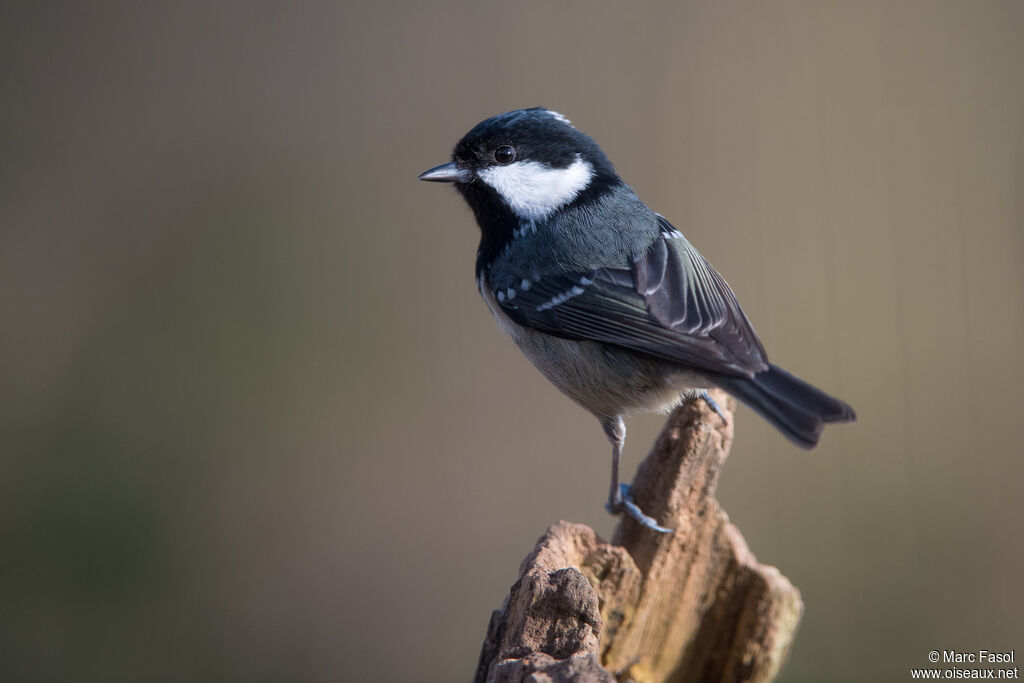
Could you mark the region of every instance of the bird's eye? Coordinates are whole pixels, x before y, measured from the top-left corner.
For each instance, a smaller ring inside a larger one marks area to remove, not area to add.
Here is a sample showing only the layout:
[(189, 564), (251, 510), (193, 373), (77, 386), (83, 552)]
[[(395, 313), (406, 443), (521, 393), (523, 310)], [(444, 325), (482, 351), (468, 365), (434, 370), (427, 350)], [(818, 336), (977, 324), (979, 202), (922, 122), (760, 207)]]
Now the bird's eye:
[(494, 158), (497, 163), (504, 165), (512, 163), (516, 157), (515, 149), (509, 145), (503, 145), (494, 150)]

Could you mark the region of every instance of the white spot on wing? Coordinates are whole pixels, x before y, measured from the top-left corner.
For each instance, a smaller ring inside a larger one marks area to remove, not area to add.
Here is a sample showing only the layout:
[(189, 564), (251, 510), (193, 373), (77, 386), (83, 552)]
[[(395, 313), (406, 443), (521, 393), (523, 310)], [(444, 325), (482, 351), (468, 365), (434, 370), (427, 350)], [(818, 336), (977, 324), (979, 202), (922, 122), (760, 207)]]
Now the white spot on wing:
[(518, 344), (524, 333), (523, 328), (513, 322), (502, 310), (495, 298), (494, 294), (487, 284), (485, 276), (481, 274), (478, 280), (478, 288), (488, 308), (492, 313), (502, 330), (509, 334)]
[[(666, 221), (661, 225), (661, 229), (660, 233), (663, 238), (670, 239), (684, 238), (683, 234), (672, 226)], [(656, 214), (659, 218), (664, 219), (664, 217), (660, 214)]]
[(571, 299), (584, 293), (584, 288), (579, 286), (573, 286), (572, 288), (561, 293), (553, 297), (548, 301), (537, 306), (537, 311), (544, 311), (559, 305)]
[(479, 171), (479, 177), (497, 191), (517, 216), (524, 220), (518, 230), (519, 236), (528, 230), (536, 231), (535, 221), (547, 218), (551, 213), (572, 201), (584, 189), (588, 186), (593, 176), (593, 167), (578, 155), (576, 161), (566, 168), (553, 168), (545, 164), (530, 160), (520, 161), (504, 166), (495, 166)]

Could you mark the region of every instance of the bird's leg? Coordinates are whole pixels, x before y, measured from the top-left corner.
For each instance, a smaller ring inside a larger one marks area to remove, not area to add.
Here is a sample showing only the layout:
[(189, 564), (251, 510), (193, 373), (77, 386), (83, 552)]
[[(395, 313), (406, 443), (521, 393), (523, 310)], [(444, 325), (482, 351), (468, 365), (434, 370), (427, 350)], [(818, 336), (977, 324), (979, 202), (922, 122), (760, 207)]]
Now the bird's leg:
[(671, 533), (672, 529), (666, 528), (657, 524), (656, 520), (644, 514), (631, 497), (631, 485), (624, 483), (620, 484), (618, 479), (619, 463), (625, 436), (625, 426), (620, 416), (606, 420), (602, 420), (602, 426), (612, 446), (612, 465), (609, 498), (605, 508), (612, 514), (627, 514), (640, 524), (661, 533)]
[(724, 412), (716, 401), (710, 395), (707, 390), (702, 390), (698, 395), (699, 398), (703, 399), (712, 410), (721, 418), (724, 423), (728, 422)]
[(607, 437), (611, 443), (612, 449), (611, 481), (608, 501), (605, 507), (613, 514), (618, 514), (622, 512), (623, 492), (619, 484), (619, 464), (626, 433), (624, 422), (619, 415), (611, 419), (602, 421), (602, 426)]

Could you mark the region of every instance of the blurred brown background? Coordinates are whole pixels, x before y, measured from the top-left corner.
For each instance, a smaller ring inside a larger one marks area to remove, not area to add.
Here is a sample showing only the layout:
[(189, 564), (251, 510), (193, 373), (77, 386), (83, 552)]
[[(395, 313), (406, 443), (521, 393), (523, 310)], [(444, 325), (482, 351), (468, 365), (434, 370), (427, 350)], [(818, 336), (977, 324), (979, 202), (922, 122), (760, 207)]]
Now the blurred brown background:
[[(4, 4), (0, 10), (0, 674), (3, 680), (193, 680), (452, 681), (469, 679), (491, 609), (499, 605), (536, 537), (558, 518), (588, 523), (607, 535), (614, 522), (603, 511), (610, 451), (596, 421), (553, 389), (502, 335), (479, 299), (472, 277), (478, 230), (454, 191), (414, 180), (420, 171), (446, 160), (457, 138), (486, 115), (539, 104), (558, 109), (598, 140), (642, 198), (676, 224), (730, 281), (775, 361), (853, 403), (861, 421), (829, 430), (816, 453), (801, 452), (744, 408), (719, 496), (760, 560), (778, 566), (803, 591), (807, 611), (784, 681), (906, 680), (932, 649), (1024, 649), (1020, 386), (1024, 380), (1024, 2), (764, 2), (760, 3), (244, 3)], [(662, 423), (658, 416), (631, 419), (625, 464), (631, 472)]]

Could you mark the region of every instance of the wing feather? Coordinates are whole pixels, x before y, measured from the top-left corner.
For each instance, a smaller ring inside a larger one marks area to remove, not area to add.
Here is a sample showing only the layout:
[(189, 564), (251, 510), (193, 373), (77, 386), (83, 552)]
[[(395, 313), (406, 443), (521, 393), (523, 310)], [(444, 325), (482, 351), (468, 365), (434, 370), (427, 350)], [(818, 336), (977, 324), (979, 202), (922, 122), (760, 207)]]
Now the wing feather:
[(725, 280), (665, 219), (659, 216), (661, 235), (630, 268), (597, 270), (544, 277), (512, 298), (507, 298), (499, 304), (507, 315), (519, 324), (571, 339), (601, 341), (712, 372), (749, 377), (768, 368), (767, 357), (757, 336)]

